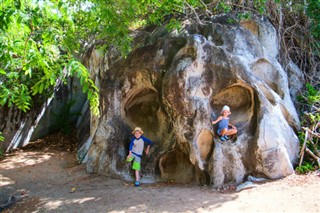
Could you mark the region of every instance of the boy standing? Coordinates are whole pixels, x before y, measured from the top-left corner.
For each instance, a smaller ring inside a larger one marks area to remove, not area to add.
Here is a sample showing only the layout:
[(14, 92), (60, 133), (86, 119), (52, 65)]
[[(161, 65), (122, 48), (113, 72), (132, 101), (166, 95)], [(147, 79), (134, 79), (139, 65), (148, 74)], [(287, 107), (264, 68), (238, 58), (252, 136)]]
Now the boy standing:
[(141, 185), (140, 184), (140, 177), (139, 173), (141, 165), (141, 158), (143, 153), (144, 147), (144, 145), (145, 141), (148, 145), (145, 151), (146, 155), (150, 154), (149, 153), (150, 146), (153, 144), (151, 140), (141, 135), (144, 133), (140, 127), (136, 127), (132, 133), (134, 134), (134, 137), (131, 139), (129, 147), (129, 153), (127, 157), (127, 161), (130, 162), (133, 160), (134, 160), (132, 167), (133, 170), (135, 170), (135, 176), (136, 180), (134, 185), (137, 186)]
[[(237, 133), (237, 128), (229, 122), (229, 117), (228, 117), (231, 113), (229, 106), (225, 105), (222, 109), (221, 112), (221, 116), (220, 116), (214, 121), (212, 121), (212, 124), (214, 124), (218, 123), (218, 128), (217, 132), (220, 137), (220, 140), (223, 141), (227, 140), (230, 138), (228, 137)], [(231, 128), (228, 127), (230, 126)]]

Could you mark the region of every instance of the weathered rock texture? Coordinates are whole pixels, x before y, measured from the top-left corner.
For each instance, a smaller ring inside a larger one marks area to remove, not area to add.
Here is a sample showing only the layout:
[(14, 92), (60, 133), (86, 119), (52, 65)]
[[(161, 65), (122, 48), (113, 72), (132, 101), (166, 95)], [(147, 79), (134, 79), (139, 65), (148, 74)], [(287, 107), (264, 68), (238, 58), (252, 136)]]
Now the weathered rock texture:
[[(299, 128), (299, 121), (289, 93), (287, 75), (277, 60), (278, 52), (278, 42), (275, 30), (271, 24), (265, 20), (257, 18), (253, 20), (236, 24), (229, 24), (226, 17), (217, 17), (205, 25), (187, 24), (182, 32), (168, 34), (161, 28), (145, 37), (145, 45), (132, 51), (126, 59), (113, 55), (99, 56), (98, 51), (92, 51), (87, 64), (90, 70), (95, 72), (101, 88), (101, 109), (102, 115), (99, 120), (94, 120), (92, 135), (93, 141), (87, 156), (87, 171), (130, 179), (132, 175), (130, 167), (125, 161), (132, 129), (137, 126), (143, 129), (146, 137), (154, 141), (150, 156), (144, 156), (142, 166), (143, 181), (173, 180), (177, 182), (189, 183), (190, 182), (217, 185), (242, 182), (247, 175), (252, 175), (277, 179), (293, 173), (293, 166), (298, 154), (299, 144), (296, 132)], [(229, 105), (231, 109), (230, 121), (238, 127), (238, 136), (224, 143), (219, 140), (211, 123), (211, 115), (217, 118), (223, 105)]]

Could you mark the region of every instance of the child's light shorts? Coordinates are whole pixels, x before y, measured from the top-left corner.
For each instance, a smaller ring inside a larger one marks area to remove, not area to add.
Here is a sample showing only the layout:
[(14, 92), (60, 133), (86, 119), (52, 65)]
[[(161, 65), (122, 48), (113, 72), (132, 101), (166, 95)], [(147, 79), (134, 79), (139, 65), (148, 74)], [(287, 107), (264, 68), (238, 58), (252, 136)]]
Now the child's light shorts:
[[(218, 129), (217, 131), (218, 135), (221, 135), (221, 131), (225, 128), (222, 129)], [(225, 129), (229, 130), (229, 128), (227, 128)]]
[(221, 129), (217, 130), (218, 135), (221, 135), (221, 131), (224, 129)]

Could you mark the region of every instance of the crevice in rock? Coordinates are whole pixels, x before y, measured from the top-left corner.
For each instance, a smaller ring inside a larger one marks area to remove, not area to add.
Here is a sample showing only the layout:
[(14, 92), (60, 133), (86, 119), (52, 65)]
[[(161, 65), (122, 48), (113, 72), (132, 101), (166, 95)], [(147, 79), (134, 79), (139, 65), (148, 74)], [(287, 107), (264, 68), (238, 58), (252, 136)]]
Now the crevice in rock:
[(178, 150), (172, 150), (167, 152), (160, 157), (159, 164), (160, 175), (161, 179), (169, 181), (172, 181), (182, 183), (188, 183), (194, 181), (195, 177), (195, 169), (194, 167), (189, 160), (189, 159), (188, 155)]
[(265, 85), (266, 84), (258, 84), (259, 88), (263, 93), (263, 94), (267, 99), (273, 106), (276, 106), (277, 102), (274, 95), (273, 94)]
[(280, 80), (281, 77), (279, 73), (273, 65), (267, 60), (262, 58), (262, 59), (257, 60), (252, 66), (251, 68), (253, 72), (254, 76), (255, 75), (266, 83), (274, 92), (278, 94), (281, 99), (285, 98), (284, 97), (284, 93), (281, 88), (280, 85), (281, 85)]
[(156, 133), (159, 128), (159, 123), (157, 114), (159, 107), (159, 101), (157, 92), (148, 88), (145, 88), (138, 90), (134, 93), (129, 98), (124, 107), (125, 117), (128, 123), (132, 126), (138, 126), (142, 128), (146, 132), (150, 134)]

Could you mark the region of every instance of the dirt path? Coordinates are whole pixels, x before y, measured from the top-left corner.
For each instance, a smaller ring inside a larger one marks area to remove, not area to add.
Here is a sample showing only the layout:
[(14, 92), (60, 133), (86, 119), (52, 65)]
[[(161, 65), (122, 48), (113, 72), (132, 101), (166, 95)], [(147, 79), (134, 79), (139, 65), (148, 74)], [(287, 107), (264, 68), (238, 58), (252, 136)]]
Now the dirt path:
[(292, 175), (284, 179), (257, 185), (257, 187), (236, 192), (222, 192), (202, 186), (196, 186), (172, 184), (143, 184), (139, 187), (135, 187), (124, 181), (112, 179), (102, 176), (85, 174), (84, 165), (78, 165), (75, 159), (75, 154), (71, 152), (52, 151), (43, 147), (39, 150), (27, 149), (12, 153), (0, 161), (0, 204), (4, 204), (10, 195), (22, 199), (2, 212), (121, 212), (320, 212), (320, 171), (307, 175)]

